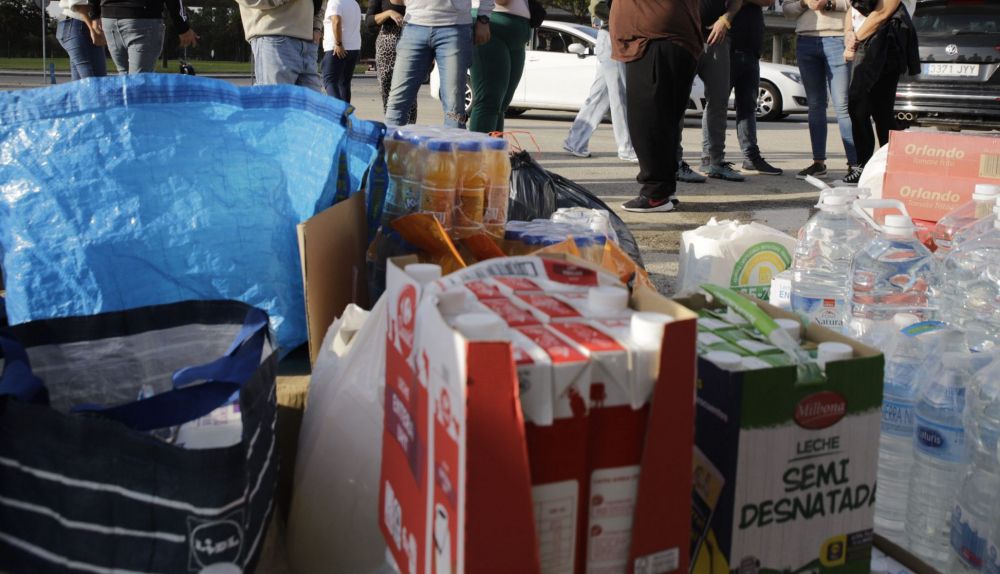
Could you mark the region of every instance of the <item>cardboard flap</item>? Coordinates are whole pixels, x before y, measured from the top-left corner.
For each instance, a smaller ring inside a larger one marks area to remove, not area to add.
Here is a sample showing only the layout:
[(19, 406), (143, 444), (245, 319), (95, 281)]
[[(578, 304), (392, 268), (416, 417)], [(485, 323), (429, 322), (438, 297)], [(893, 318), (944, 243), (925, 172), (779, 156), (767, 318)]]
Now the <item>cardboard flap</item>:
[(364, 194), (359, 193), (325, 210), (297, 226), (297, 231), (305, 296), (310, 362), (314, 363), (328, 328), (351, 302), (368, 309), (365, 252), (367, 248), (367, 229)]

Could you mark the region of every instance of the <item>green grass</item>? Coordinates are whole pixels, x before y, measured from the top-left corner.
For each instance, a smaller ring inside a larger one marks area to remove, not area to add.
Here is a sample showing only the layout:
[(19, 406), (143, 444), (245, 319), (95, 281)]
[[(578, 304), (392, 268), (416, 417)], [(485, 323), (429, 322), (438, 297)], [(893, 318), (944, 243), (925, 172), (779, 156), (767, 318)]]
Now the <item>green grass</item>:
[[(195, 68), (197, 74), (207, 74), (230, 73), (250, 75), (251, 71), (251, 64), (247, 62), (192, 60), (188, 62)], [(7, 70), (23, 70), (42, 71), (42, 58), (0, 58), (0, 69)], [(49, 63), (54, 63), (57, 71), (70, 71), (69, 58), (61, 57), (47, 59), (46, 68)], [(157, 63), (157, 72), (179, 72), (179, 60), (169, 60), (167, 69), (162, 67), (162, 60)], [(367, 69), (367, 64), (356, 66), (355, 73), (364, 73)], [(110, 73), (116, 69), (109, 58), (106, 66)]]

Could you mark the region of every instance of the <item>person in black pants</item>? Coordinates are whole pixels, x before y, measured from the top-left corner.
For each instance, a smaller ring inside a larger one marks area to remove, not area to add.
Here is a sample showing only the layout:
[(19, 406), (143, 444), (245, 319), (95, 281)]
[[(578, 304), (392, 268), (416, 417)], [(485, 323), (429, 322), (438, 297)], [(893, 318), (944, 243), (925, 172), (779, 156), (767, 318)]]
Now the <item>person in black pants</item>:
[(894, 113), (895, 95), (899, 77), (903, 73), (918, 74), (920, 70), (917, 35), (907, 8), (898, 0), (851, 0), (852, 8), (866, 18), (855, 31), (850, 10), (845, 20), (845, 59), (855, 63), (848, 95), (854, 142), (857, 149), (859, 167), (851, 171), (842, 181), (847, 184), (857, 184), (863, 169), (874, 153), (875, 141), (871, 124), (874, 120), (880, 146), (888, 143), (889, 131), (896, 128)]
[[(371, 32), (377, 32), (375, 47), (375, 64), (383, 106), (383, 112), (385, 112), (392, 81), (396, 57), (396, 46), (399, 40), (402, 29), (405, 12), (404, 0), (369, 0), (365, 20), (365, 24)], [(415, 124), (417, 120), (417, 106), (416, 101), (409, 114), (408, 124)]]
[(614, 0), (610, 17), (613, 58), (626, 63), (626, 95), (629, 130), (640, 168), (637, 180), (641, 185), (639, 196), (622, 205), (625, 210), (633, 212), (670, 212), (677, 206), (676, 189), (678, 130), (689, 99), (698, 57), (703, 51), (703, 37), (701, 32), (698, 0)]

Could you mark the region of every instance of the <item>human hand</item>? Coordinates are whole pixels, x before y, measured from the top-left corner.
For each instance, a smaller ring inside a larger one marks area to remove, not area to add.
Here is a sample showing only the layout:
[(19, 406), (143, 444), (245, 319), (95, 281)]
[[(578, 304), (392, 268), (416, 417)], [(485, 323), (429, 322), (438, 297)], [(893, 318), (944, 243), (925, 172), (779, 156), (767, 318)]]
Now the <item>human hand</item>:
[(335, 56), (340, 59), (344, 59), (347, 57), (347, 53), (343, 46), (336, 46), (334, 50)]
[(389, 10), (389, 18), (398, 26), (403, 26), (403, 15), (398, 12), (393, 10)]
[(725, 38), (729, 29), (725, 21), (722, 16), (716, 21), (712, 27), (707, 42), (710, 45), (715, 45), (723, 41)]
[(323, 35), (323, 31), (314, 29), (313, 32), (313, 43), (318, 44), (322, 42)]
[(476, 22), (474, 29), (474, 45), (482, 45), (489, 42), (491, 37), (489, 23), (484, 23)]
[(846, 62), (852, 62), (855, 58), (856, 52), (852, 47), (851, 49), (845, 48), (844, 54), (844, 58)]
[(182, 48), (193, 47), (197, 46), (198, 37), (193, 29), (189, 29), (188, 31), (184, 33), (179, 35), (179, 46)]
[(103, 26), (100, 19), (90, 20), (88, 28), (90, 32), (92, 43), (96, 46), (100, 47), (108, 45), (107, 44), (106, 38), (103, 30)]

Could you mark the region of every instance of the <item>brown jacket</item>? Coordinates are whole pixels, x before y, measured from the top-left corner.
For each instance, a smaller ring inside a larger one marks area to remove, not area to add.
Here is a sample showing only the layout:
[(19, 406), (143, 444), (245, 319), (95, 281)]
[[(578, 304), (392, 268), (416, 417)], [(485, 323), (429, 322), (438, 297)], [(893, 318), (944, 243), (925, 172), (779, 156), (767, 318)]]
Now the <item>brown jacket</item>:
[(612, 40), (612, 54), (614, 59), (624, 62), (636, 61), (643, 56), (650, 40), (664, 39), (679, 45), (690, 52), (697, 60), (703, 52), (703, 38), (700, 26), (699, 0), (616, 0), (611, 4), (610, 33)]

